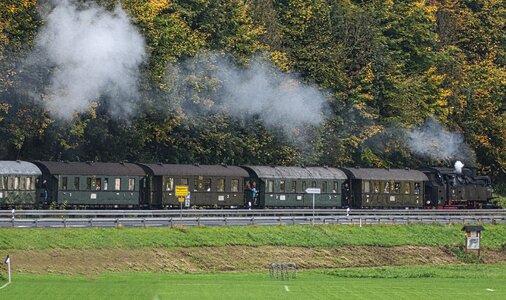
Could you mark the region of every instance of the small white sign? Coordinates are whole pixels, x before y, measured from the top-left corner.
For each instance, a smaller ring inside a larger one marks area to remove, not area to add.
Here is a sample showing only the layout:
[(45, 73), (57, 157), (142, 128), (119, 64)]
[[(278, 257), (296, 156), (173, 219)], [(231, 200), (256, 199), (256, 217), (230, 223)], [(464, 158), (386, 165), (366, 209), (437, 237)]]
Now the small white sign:
[(321, 189), (319, 188), (307, 188), (305, 191), (306, 193), (311, 194), (319, 194), (321, 193)]
[(467, 241), (467, 249), (470, 250), (479, 250), (480, 248), (480, 239), (478, 238), (468, 238)]
[(223, 195), (219, 195), (218, 197), (218, 201), (224, 201), (225, 200)]
[(391, 202), (395, 202), (395, 196), (390, 196), (389, 198)]
[(97, 194), (96, 193), (92, 193), (90, 196), (90, 199), (96, 199), (97, 198)]
[(3, 192), (0, 192), (0, 198), (3, 198)]
[(286, 200), (286, 196), (284, 195), (280, 195), (280, 200)]

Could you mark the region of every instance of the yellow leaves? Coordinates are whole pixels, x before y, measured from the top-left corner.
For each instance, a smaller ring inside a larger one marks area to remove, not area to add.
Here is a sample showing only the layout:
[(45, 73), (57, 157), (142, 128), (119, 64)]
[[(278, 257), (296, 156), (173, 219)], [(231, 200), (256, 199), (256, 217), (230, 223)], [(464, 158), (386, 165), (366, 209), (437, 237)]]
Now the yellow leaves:
[(0, 114), (0, 122), (4, 120), (5, 117), (1, 115), (3, 114), (3, 113), (7, 114), (9, 110), (10, 106), (9, 104), (5, 103), (0, 103), (0, 111), (2, 114)]
[(171, 0), (151, 0), (147, 1), (143, 0), (135, 0), (133, 1), (122, 1), (125, 9), (129, 11), (133, 18), (135, 18), (137, 22), (142, 23), (148, 25), (152, 25), (155, 18), (163, 11), (172, 6)]
[(372, 67), (372, 64), (370, 63), (368, 63), (365, 68), (365, 76), (363, 80), (364, 83), (372, 83), (375, 77)]
[(476, 136), (475, 137), (475, 141), (480, 144), (484, 146), (491, 146), (489, 137), (488, 137), (484, 135), (478, 135)]
[(270, 53), (270, 58), (273, 63), (282, 71), (287, 73), (290, 69), (290, 61), (286, 53), (281, 51), (274, 51)]

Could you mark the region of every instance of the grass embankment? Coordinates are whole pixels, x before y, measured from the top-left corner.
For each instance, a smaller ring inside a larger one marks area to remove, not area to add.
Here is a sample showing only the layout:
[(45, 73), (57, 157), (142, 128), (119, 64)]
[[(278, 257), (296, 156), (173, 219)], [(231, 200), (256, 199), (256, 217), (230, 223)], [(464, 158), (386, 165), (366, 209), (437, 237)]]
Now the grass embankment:
[[(197, 272), (252, 271), (264, 270), (274, 261), (294, 262), (303, 269), (416, 265), (437, 265), (476, 262), (477, 256), (465, 254), (462, 248), (465, 239), (460, 225), (413, 225), (338, 226), (334, 225), (302, 226), (228, 227), (121, 228), (112, 229), (0, 229), (0, 257), (10, 254), (15, 262), (17, 272), (35, 273), (82, 274), (97, 274), (103, 272)], [(482, 264), (506, 263), (506, 225), (487, 225), (482, 239)]]
[[(274, 246), (314, 248), (319, 247), (328, 248), (352, 246), (366, 246), (389, 247), (409, 245), (414, 246), (429, 246), (434, 247), (462, 245), (464, 240), (462, 225), (431, 225), (413, 224), (407, 225), (341, 226), (329, 225), (307, 226), (222, 227), (192, 227), (150, 228), (88, 229), (14, 229), (6, 228), (0, 229), (0, 249), (16, 249), (33, 250), (56, 249), (119, 249), (194, 247), (249, 246)], [(499, 249), (506, 244), (506, 223), (496, 225), (486, 225), (480, 246), (491, 249)]]

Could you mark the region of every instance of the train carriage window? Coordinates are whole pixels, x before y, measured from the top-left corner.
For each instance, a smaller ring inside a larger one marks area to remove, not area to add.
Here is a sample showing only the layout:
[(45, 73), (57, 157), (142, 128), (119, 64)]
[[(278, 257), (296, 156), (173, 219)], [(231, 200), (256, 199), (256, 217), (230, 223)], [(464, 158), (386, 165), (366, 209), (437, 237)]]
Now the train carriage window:
[(31, 190), (32, 182), (32, 177), (29, 176), (25, 178), (25, 190)]
[(225, 190), (225, 179), (223, 178), (219, 178), (217, 182), (217, 191), (220, 192), (224, 192)]
[(121, 178), (115, 178), (115, 190), (117, 191), (121, 190)]
[(95, 189), (96, 191), (100, 191), (101, 189), (102, 183), (101, 185), (101, 180), (100, 178), (96, 178), (95, 183)]
[(384, 193), (390, 193), (390, 182), (386, 181), (388, 182), (385, 182), (384, 191)]
[(6, 186), (4, 184), (4, 177), (2, 176), (0, 176), (0, 189), (4, 190), (5, 188), (6, 190)]
[(317, 186), (317, 185), (316, 181), (312, 181), (311, 186), (312, 188), (316, 188)]
[(409, 194), (411, 193), (410, 189), (411, 191), (410, 186), (410, 182), (406, 182), (402, 185), (404, 186), (403, 190), (405, 194)]
[(164, 175), (163, 180), (163, 186), (165, 191), (173, 191), (174, 185), (174, 178), (170, 177), (165, 177)]
[(370, 182), (368, 181), (364, 181), (364, 188), (363, 186), (364, 193), (370, 193)]
[(420, 184), (421, 183), (417, 182), (415, 183), (414, 194), (420, 194)]
[(400, 192), (400, 182), (394, 182), (394, 192), (397, 194), (401, 193)]
[(334, 181), (333, 184), (333, 193), (338, 193), (339, 189), (339, 185), (337, 181)]
[(304, 181), (302, 181), (302, 192), (304, 193), (306, 189), (306, 182)]
[(74, 177), (74, 189), (76, 190), (80, 190), (80, 178), (78, 177)]
[(239, 192), (239, 180), (237, 179), (232, 179), (231, 182), (231, 192)]
[(180, 181), (180, 185), (189, 186), (189, 179), (187, 178), (181, 178)]
[(267, 192), (272, 193), (274, 192), (274, 182), (272, 180), (268, 180), (267, 183)]
[(379, 193), (380, 187), (380, 183), (376, 181), (374, 181), (373, 184), (373, 193)]
[(108, 178), (104, 178), (103, 190), (108, 190)]
[(283, 193), (285, 192), (285, 182), (286, 181), (282, 180), (280, 182), (280, 192)]
[(204, 178), (203, 181), (203, 189), (207, 192), (211, 192), (211, 179), (209, 178)]
[(13, 178), (12, 188), (15, 190), (19, 189), (19, 177), (16, 176), (14, 177)]
[(322, 184), (322, 193), (326, 193), (328, 192), (327, 188), (328, 189), (327, 185), (327, 181), (323, 181)]
[(297, 183), (296, 181), (291, 181), (291, 191), (292, 193), (296, 193), (296, 189)]
[(61, 189), (63, 190), (67, 190), (68, 188), (68, 177), (62, 177), (61, 180)]
[(130, 191), (134, 191), (135, 189), (135, 178), (128, 178), (128, 190)]
[(91, 190), (92, 188), (92, 179), (91, 177), (87, 177), (86, 188), (87, 190)]

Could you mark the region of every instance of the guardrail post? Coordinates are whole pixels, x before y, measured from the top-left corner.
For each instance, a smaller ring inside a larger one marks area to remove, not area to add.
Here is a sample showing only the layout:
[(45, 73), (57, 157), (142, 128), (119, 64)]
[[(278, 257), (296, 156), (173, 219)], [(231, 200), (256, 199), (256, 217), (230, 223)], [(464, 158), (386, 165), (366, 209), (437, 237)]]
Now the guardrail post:
[(93, 227), (93, 219), (91, 218), (90, 217), (89, 222), (90, 227)]
[(362, 218), (360, 218), (359, 221), (359, 227), (362, 227)]
[(143, 227), (146, 228), (146, 219), (144, 218), (142, 219)]
[(278, 219), (279, 225), (283, 224), (282, 223), (282, 219), (281, 215)]
[(224, 223), (226, 227), (228, 225), (228, 221), (226, 215), (224, 218)]
[(254, 222), (254, 216), (252, 216), (251, 219), (251, 225), (252, 225), (256, 224)]
[(173, 226), (173, 222), (172, 218), (169, 218), (169, 223), (171, 228)]
[(200, 221), (200, 217), (197, 217), (197, 223), (199, 227), (201, 225)]
[(68, 227), (66, 225), (66, 218), (64, 218), (63, 221), (64, 228)]
[(38, 226), (38, 219), (35, 219), (34, 224), (35, 222), (35, 228), (39, 227)]

